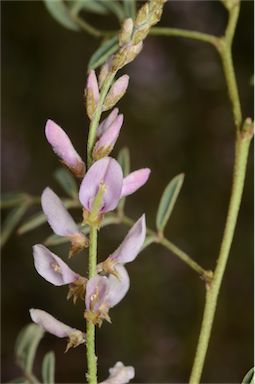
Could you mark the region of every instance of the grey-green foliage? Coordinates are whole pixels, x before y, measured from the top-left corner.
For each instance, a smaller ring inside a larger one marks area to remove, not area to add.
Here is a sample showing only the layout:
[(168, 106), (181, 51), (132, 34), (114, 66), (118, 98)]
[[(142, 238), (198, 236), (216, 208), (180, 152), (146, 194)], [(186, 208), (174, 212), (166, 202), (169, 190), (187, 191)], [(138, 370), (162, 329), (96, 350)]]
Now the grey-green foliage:
[(70, 172), (63, 168), (58, 168), (54, 173), (54, 177), (59, 184), (62, 188), (64, 192), (68, 195), (73, 198), (77, 198), (78, 194), (78, 190), (76, 181), (74, 177), (70, 173)]
[(99, 47), (94, 53), (91, 57), (88, 64), (88, 70), (95, 69), (97, 68), (106, 62), (109, 57), (118, 50), (118, 40), (116, 36), (115, 36), (111, 38), (102, 43)]
[(5, 193), (1, 195), (1, 197), (0, 208), (2, 209), (14, 207), (14, 206), (18, 205), (27, 200), (28, 196), (27, 194), (23, 193)]
[(1, 237), (0, 244), (2, 248), (3, 246), (9, 238), (11, 234), (18, 224), (26, 212), (29, 205), (28, 202), (23, 202), (23, 203), (17, 206), (10, 211), (7, 216), (2, 226), (1, 233)]
[(44, 357), (42, 364), (42, 375), (43, 383), (46, 384), (51, 384), (55, 382), (55, 356), (54, 352), (50, 351)]
[(22, 329), (18, 336), (15, 347), (15, 351), (16, 357), (17, 362), (20, 367), (25, 373), (32, 374), (34, 360), (36, 352), (38, 345), (44, 334), (43, 329), (39, 326), (35, 324), (30, 324), (26, 326), (26, 327)]
[(73, 30), (78, 32), (79, 28), (73, 19), (71, 15), (71, 13), (69, 9), (66, 5), (63, 0), (44, 0), (45, 5), (47, 9), (53, 18), (60, 23), (60, 24), (68, 29)]
[(162, 232), (167, 224), (175, 204), (184, 180), (184, 174), (179, 174), (171, 180), (165, 189), (160, 200), (156, 218), (156, 226), (158, 230), (158, 231)]
[(48, 220), (43, 212), (38, 212), (33, 215), (23, 224), (19, 227), (17, 233), (20, 235), (22, 235), (40, 226), (46, 222)]
[(254, 384), (254, 367), (250, 369), (245, 376), (242, 381), (242, 384)]

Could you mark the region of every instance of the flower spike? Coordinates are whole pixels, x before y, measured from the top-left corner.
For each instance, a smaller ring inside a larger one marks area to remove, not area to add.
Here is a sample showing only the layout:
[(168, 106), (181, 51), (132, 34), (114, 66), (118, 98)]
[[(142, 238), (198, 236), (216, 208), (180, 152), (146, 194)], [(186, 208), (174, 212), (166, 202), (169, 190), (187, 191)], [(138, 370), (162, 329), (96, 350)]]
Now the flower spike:
[(56, 194), (48, 187), (44, 189), (41, 198), (41, 202), (43, 211), (47, 217), (48, 222), (51, 227), (56, 234), (60, 236), (65, 236), (69, 238), (72, 244), (70, 254), (72, 256), (77, 253), (81, 250), (88, 246), (88, 241), (84, 234), (81, 232), (69, 213), (64, 206), (62, 202)]
[(81, 344), (85, 343), (85, 335), (84, 333), (61, 322), (48, 313), (42, 310), (38, 309), (30, 309), (30, 314), (32, 321), (41, 326), (47, 332), (60, 338), (68, 337), (69, 341), (65, 352), (67, 352), (70, 347), (76, 347)]
[(59, 157), (65, 166), (69, 168), (70, 170), (76, 177), (81, 178), (85, 175), (85, 164), (79, 155), (74, 148), (68, 136), (63, 129), (54, 122), (52, 120), (48, 120), (46, 124), (45, 130), (45, 134), (48, 141), (51, 145), (54, 151)]

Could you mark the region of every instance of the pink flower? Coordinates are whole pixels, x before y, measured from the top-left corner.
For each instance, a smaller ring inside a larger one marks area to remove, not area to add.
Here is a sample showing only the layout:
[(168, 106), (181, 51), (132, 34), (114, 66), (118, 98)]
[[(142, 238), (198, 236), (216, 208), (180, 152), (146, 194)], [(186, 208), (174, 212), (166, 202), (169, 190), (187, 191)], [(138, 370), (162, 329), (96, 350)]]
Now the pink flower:
[[(93, 150), (93, 157), (96, 161), (97, 160), (108, 155), (109, 155), (112, 150), (119, 135), (123, 122), (123, 114), (116, 116), (116, 118), (112, 121), (110, 125), (105, 124), (104, 129), (105, 130), (102, 134), (98, 141), (96, 143)], [(108, 127), (105, 129), (106, 125)]]
[(34, 262), (35, 268), (40, 275), (46, 280), (56, 286), (60, 286), (70, 284), (80, 279), (80, 275), (72, 271), (64, 261), (41, 244), (33, 245), (33, 250)]
[(94, 70), (90, 70), (87, 80), (87, 86), (85, 90), (86, 96), (86, 105), (87, 113), (90, 119), (92, 119), (98, 103), (100, 97), (98, 83), (96, 75)]
[(118, 271), (117, 266), (131, 262), (136, 258), (142, 247), (145, 239), (146, 234), (146, 230), (145, 215), (142, 215), (140, 219), (134, 224), (119, 247), (115, 251), (115, 252), (108, 257), (104, 262), (98, 264), (97, 269), (98, 272), (105, 271), (103, 272), (116, 276), (118, 279)]
[(88, 242), (84, 234), (81, 232), (69, 213), (64, 206), (62, 202), (56, 194), (48, 187), (44, 189), (41, 198), (41, 203), (43, 211), (47, 218), (48, 222), (55, 233), (60, 236), (64, 236), (69, 238), (72, 243), (71, 256), (87, 246)]
[(121, 197), (131, 194), (144, 185), (148, 178), (150, 173), (150, 169), (143, 169), (133, 172), (123, 179), (123, 174), (120, 166), (117, 161), (110, 157), (105, 157), (95, 162), (91, 167), (90, 167), (81, 184), (79, 194), (79, 198), (86, 211), (91, 212), (96, 197), (100, 188), (103, 190), (103, 196), (99, 210), (99, 215), (113, 210), (116, 208)]
[(129, 80), (129, 76), (127, 75), (123, 75), (114, 82), (107, 95), (104, 102), (103, 110), (106, 111), (112, 108), (123, 96), (126, 92), (128, 86)]
[(97, 136), (97, 138), (100, 138), (108, 129), (116, 119), (118, 115), (119, 110), (118, 108), (114, 108), (112, 111), (99, 125), (96, 132)]
[(82, 332), (63, 323), (56, 319), (51, 315), (44, 311), (39, 309), (30, 309), (30, 314), (31, 318), (34, 322), (42, 327), (47, 332), (60, 338), (69, 337), (69, 342), (67, 346), (66, 351), (71, 347), (76, 347), (81, 344), (85, 343), (85, 334)]
[(53, 148), (54, 152), (58, 155), (61, 160), (71, 171), (76, 177), (82, 178), (85, 173), (85, 164), (79, 155), (74, 148), (69, 138), (63, 129), (54, 122), (52, 120), (48, 120), (46, 124), (45, 130), (46, 138)]
[(128, 274), (124, 266), (119, 263), (116, 268), (118, 274), (118, 278), (112, 275), (109, 276), (109, 277), (97, 275), (90, 279), (89, 279), (87, 283), (85, 299), (86, 309), (85, 317), (89, 320), (95, 324), (101, 324), (104, 319), (110, 322), (110, 318), (108, 314), (109, 309), (113, 307), (119, 303), (124, 297), (129, 289), (130, 283)]

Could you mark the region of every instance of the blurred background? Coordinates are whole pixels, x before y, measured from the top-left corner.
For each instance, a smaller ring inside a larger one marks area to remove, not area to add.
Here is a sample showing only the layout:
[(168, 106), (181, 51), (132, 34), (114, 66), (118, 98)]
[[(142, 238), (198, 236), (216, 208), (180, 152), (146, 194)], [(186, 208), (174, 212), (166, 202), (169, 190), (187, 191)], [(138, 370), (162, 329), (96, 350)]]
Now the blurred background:
[[(185, 173), (185, 182), (166, 231), (166, 236), (206, 268), (214, 268), (223, 230), (230, 190), (234, 148), (234, 127), (224, 77), (217, 53), (207, 44), (174, 37), (149, 37), (140, 56), (124, 70), (131, 76), (129, 88), (119, 107), (126, 117), (114, 154), (125, 145), (130, 148), (132, 169), (148, 166), (153, 170), (148, 184), (128, 199), (126, 209), (129, 216), (135, 219), (146, 211), (148, 225), (154, 228), (156, 210), (162, 191), (171, 178), (181, 172)], [(98, 40), (84, 33), (66, 30), (49, 15), (43, 3), (39, 1), (2, 1), (2, 192), (24, 191), (39, 196), (47, 184), (64, 197), (52, 175), (59, 164), (44, 136), (45, 120), (52, 118), (69, 133), (77, 150), (85, 156), (88, 123), (83, 104), (83, 94), (88, 60), (99, 45)], [(97, 352), (99, 360), (99, 380), (106, 378), (109, 368), (119, 360), (136, 367), (136, 383), (182, 383), (188, 380), (199, 332), (204, 301), (204, 282), (175, 256), (160, 246), (152, 245), (140, 254), (134, 263), (128, 265), (131, 281), (131, 288), (124, 301), (111, 311), (112, 325), (104, 324), (97, 334)], [(253, 164), (251, 151), (244, 192), (237, 228), (223, 284), (203, 377), (205, 383), (239, 383), (253, 364)], [(75, 306), (66, 301), (66, 288), (54, 288), (35, 273), (32, 258), (32, 245), (43, 241), (52, 231), (46, 223), (40, 228), (21, 237), (13, 235), (2, 251), (2, 383), (21, 375), (14, 361), (14, 343), (20, 329), (30, 321), (28, 309), (32, 307), (42, 308), (68, 324), (83, 329), (82, 304)], [(168, 1), (160, 25), (198, 30), (219, 35), (224, 32), (227, 14), (218, 1)], [(234, 44), (234, 58), (244, 117), (253, 115), (253, 1), (243, 1)], [(56, 352), (56, 381), (60, 383), (84, 383), (85, 363), (85, 350), (81, 347), (64, 354), (65, 342), (47, 334), (39, 346), (35, 371), (39, 373), (42, 357), (50, 348)], [(111, 226), (100, 231), (99, 256), (102, 260), (117, 247), (128, 228)], [(114, 18), (88, 14), (88, 20), (101, 28), (112, 29), (116, 22)], [(85, 272), (87, 260), (85, 254), (80, 254), (71, 262), (74, 269)], [(51, 249), (66, 260), (68, 247), (64, 245)]]

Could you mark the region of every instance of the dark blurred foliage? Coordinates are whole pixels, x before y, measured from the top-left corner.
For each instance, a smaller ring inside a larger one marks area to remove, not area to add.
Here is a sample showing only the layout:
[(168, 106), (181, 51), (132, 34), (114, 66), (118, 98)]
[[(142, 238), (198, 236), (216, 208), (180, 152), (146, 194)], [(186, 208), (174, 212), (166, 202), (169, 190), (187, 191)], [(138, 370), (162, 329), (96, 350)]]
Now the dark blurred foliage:
[[(130, 76), (130, 87), (120, 106), (125, 115), (125, 122), (115, 153), (126, 144), (130, 149), (133, 169), (149, 165), (153, 171), (147, 185), (128, 199), (127, 213), (137, 219), (145, 210), (149, 226), (153, 227), (158, 202), (163, 189), (171, 178), (182, 171), (186, 174), (184, 186), (167, 229), (167, 236), (206, 268), (214, 267), (221, 239), (230, 191), (234, 144), (234, 128), (223, 72), (216, 51), (206, 44), (179, 38), (149, 37), (142, 53), (135, 62), (124, 69)], [(51, 175), (59, 164), (44, 136), (44, 125), (47, 118), (52, 118), (68, 131), (79, 152), (85, 154), (88, 121), (85, 114), (82, 98), (88, 60), (100, 42), (87, 34), (68, 31), (55, 22), (47, 12), (41, 1), (2, 1), (2, 187), (4, 191), (27, 191), (38, 196), (45, 186), (49, 185), (59, 192)], [(198, 276), (177, 258), (163, 248), (154, 245), (145, 250), (128, 268), (132, 284), (129, 293), (123, 302), (111, 312), (113, 325), (104, 324), (98, 332), (97, 345), (100, 379), (107, 376), (108, 368), (119, 360), (136, 367), (136, 382), (178, 383), (187, 381), (195, 351), (204, 303), (204, 287)], [(204, 373), (203, 381), (209, 383), (239, 383), (253, 363), (253, 242), (253, 168), (251, 154), (238, 224), (223, 284)], [(65, 300), (66, 290), (49, 285), (35, 273), (32, 260), (31, 247), (45, 238), (50, 232), (49, 226), (45, 226), (23, 237), (13, 236), (4, 249), (2, 267), (2, 383), (21, 374), (15, 365), (13, 348), (18, 331), (30, 320), (28, 312), (29, 307), (43, 308), (70, 325), (83, 328), (82, 305), (75, 307)], [(193, 29), (220, 35), (224, 31), (227, 15), (221, 4), (215, 1), (172, 1), (167, 3), (161, 25)], [(234, 59), (244, 116), (251, 116), (253, 105), (251, 79), (253, 72), (253, 1), (243, 1), (234, 46)], [(64, 342), (47, 334), (40, 346), (37, 361), (39, 370), (43, 354), (51, 348), (56, 352), (57, 382), (84, 382), (85, 364), (85, 351), (82, 347), (64, 354)], [(100, 232), (99, 256), (102, 260), (118, 245), (128, 228), (111, 226)], [(113, 20), (89, 15), (90, 21), (105, 28), (113, 28)], [(72, 263), (75, 269), (86, 272), (87, 259), (81, 253)], [(64, 246), (55, 251), (65, 258), (68, 249)]]

